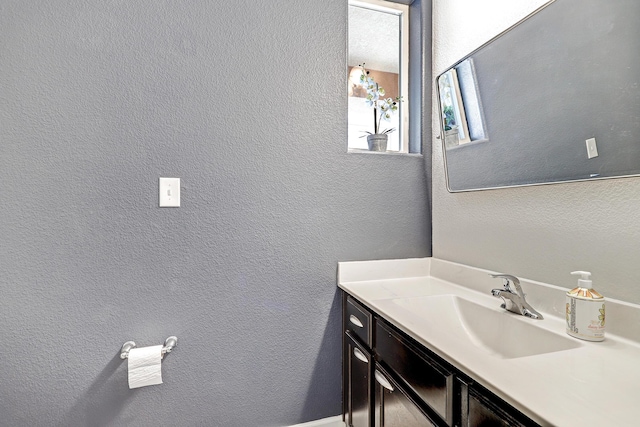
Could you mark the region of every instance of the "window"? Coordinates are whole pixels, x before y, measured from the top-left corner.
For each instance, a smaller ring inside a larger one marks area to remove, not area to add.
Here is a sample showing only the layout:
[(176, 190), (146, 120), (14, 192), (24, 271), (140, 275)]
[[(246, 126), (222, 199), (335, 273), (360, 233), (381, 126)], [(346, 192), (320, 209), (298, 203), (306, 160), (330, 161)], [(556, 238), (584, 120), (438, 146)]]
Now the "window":
[(374, 116), (373, 107), (368, 105), (366, 101), (367, 92), (360, 81), (362, 63), (373, 78), (385, 91), (384, 98), (402, 97), (402, 101), (398, 103), (398, 108), (389, 121), (383, 120), (380, 125), (379, 132), (388, 129), (396, 129), (389, 133), (387, 151), (409, 153), (409, 128), (408, 88), (409, 12), (408, 6), (379, 0), (350, 0), (349, 4), (348, 47), (348, 147), (350, 151), (368, 149), (366, 138), (367, 132), (374, 133)]
[[(464, 144), (470, 141), (468, 130), (464, 104), (462, 100), (457, 72), (455, 68), (449, 70), (440, 76), (439, 81), (440, 102), (441, 102), (445, 134), (445, 140), (452, 145)], [(454, 135), (453, 144), (450, 143), (451, 140), (450, 135)]]
[(484, 120), (479, 91), (477, 87), (473, 63), (472, 59), (466, 59), (456, 66), (442, 74), (438, 79), (438, 87), (443, 124), (445, 145), (448, 149), (471, 142), (484, 141), (488, 139), (485, 129)]

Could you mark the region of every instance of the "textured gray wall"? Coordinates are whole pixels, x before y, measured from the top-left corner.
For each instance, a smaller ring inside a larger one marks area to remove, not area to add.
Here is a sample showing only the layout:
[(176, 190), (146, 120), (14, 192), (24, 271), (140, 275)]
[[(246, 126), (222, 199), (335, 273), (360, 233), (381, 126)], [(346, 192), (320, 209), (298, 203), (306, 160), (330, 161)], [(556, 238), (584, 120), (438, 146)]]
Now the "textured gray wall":
[[(0, 343), (0, 426), (162, 425), (245, 426), (283, 426), (340, 413), (340, 306), (335, 283), (336, 263), (341, 260), (430, 256), (428, 184), (422, 156), (346, 154), (346, 0), (217, 1), (0, 1), (0, 195)], [(163, 361), (164, 385), (128, 390), (126, 364), (117, 357), (122, 342), (133, 339), (141, 346), (160, 344), (174, 333), (179, 339), (178, 348)], [(157, 208), (157, 179), (162, 175), (182, 178), (182, 208)]]
[[(606, 296), (640, 303), (640, 265), (638, 258), (640, 247), (640, 178), (616, 179), (452, 194), (446, 191), (441, 144), (433, 145), (433, 254), (437, 257), (479, 267), (506, 272), (568, 288), (574, 286), (576, 282), (570, 271), (587, 269), (593, 273), (594, 286)], [(435, 75), (541, 5), (545, 0), (494, 0), (483, 2), (472, 0), (435, 0), (434, 5), (434, 44), (433, 71)], [(433, 114), (434, 135), (439, 132), (437, 115)]]

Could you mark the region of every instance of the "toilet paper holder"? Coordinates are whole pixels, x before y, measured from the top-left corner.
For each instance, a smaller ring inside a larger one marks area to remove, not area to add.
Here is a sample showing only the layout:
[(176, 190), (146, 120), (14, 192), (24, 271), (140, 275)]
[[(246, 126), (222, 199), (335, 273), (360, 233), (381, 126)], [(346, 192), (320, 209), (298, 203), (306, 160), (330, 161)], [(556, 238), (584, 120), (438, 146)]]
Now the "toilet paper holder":
[[(177, 346), (177, 336), (169, 336), (165, 341), (164, 345), (161, 350), (161, 353), (164, 357), (164, 354), (169, 353)], [(128, 358), (130, 350), (137, 347), (135, 341), (127, 341), (122, 345), (121, 351), (120, 358), (124, 359)]]

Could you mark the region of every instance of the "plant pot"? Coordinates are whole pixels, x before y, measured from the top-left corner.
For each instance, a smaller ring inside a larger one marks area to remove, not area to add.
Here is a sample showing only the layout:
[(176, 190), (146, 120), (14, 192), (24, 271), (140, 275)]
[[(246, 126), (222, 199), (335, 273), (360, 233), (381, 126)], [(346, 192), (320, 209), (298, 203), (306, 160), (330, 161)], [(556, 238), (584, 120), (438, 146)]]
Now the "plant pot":
[(388, 134), (371, 134), (367, 136), (369, 151), (375, 151), (384, 152), (387, 150)]
[(445, 141), (445, 146), (446, 148), (450, 148), (455, 147), (459, 145), (459, 135), (458, 131), (457, 126), (456, 127), (450, 130), (445, 131), (444, 139)]

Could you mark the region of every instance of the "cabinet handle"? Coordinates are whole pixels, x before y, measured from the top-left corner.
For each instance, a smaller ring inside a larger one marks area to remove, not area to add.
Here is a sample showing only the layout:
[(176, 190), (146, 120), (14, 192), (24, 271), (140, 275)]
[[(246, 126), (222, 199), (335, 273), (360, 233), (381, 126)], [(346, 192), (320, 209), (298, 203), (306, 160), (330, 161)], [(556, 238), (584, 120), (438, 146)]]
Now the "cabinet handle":
[(376, 370), (374, 374), (376, 380), (381, 386), (390, 391), (394, 391), (394, 389), (390, 382), (388, 381), (384, 375), (377, 370)]
[(368, 363), (368, 359), (366, 357), (358, 348), (354, 348), (353, 352), (355, 357), (361, 361), (367, 363)]
[(354, 315), (351, 315), (349, 319), (351, 323), (360, 328), (361, 328), (364, 326), (360, 320)]

